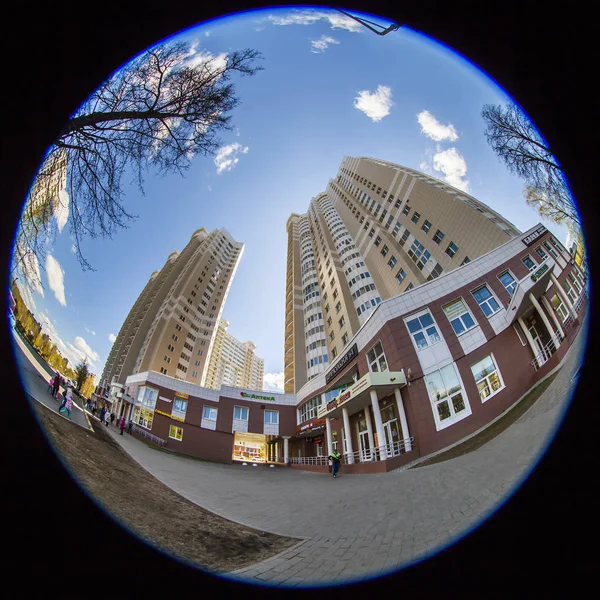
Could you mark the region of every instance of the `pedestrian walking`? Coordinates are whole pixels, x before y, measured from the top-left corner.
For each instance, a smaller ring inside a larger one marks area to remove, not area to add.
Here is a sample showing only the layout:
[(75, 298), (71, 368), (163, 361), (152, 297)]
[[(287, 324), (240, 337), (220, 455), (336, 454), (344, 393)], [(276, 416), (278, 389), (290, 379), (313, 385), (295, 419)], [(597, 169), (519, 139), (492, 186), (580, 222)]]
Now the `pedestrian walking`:
[(105, 415), (106, 411), (106, 407), (102, 407), (100, 414), (100, 419), (101, 423), (104, 422)]
[(58, 393), (60, 386), (61, 382), (61, 378), (59, 372), (57, 371), (54, 378), (53, 387), (52, 392), (53, 398), (57, 399)]
[(341, 459), (341, 454), (336, 450), (328, 457), (332, 462), (332, 468), (333, 478), (337, 478), (337, 472), (339, 471)]
[(105, 420), (106, 427), (110, 426), (109, 425), (110, 419), (110, 414), (108, 408), (106, 408), (106, 411), (104, 416)]
[(125, 426), (125, 420), (124, 416), (121, 420), (120, 425), (120, 435), (123, 435), (123, 433)]
[(115, 417), (115, 416), (114, 412), (111, 412), (110, 415), (110, 423), (113, 424)]
[(52, 393), (54, 386), (54, 377), (52, 377), (49, 381), (48, 393)]
[(71, 420), (72, 402), (72, 392), (71, 388), (67, 388), (65, 392), (65, 400), (59, 411), (62, 415), (66, 412), (69, 420)]
[(132, 433), (132, 429), (133, 423), (131, 419), (129, 419), (128, 426), (128, 433), (130, 434)]

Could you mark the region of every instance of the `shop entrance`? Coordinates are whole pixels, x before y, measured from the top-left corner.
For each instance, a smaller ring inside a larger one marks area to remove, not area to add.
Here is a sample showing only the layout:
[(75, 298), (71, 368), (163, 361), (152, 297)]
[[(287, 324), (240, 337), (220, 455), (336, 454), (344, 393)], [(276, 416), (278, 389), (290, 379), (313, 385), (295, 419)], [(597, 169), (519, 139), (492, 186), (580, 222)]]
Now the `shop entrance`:
[(401, 452), (400, 444), (396, 444), (400, 439), (399, 427), (393, 404), (381, 410), (381, 414), (385, 438), (386, 449), (388, 456), (398, 456)]
[(365, 418), (359, 420), (357, 424), (358, 432), (359, 445), (360, 459), (361, 462), (369, 461), (372, 459), (367, 427)]

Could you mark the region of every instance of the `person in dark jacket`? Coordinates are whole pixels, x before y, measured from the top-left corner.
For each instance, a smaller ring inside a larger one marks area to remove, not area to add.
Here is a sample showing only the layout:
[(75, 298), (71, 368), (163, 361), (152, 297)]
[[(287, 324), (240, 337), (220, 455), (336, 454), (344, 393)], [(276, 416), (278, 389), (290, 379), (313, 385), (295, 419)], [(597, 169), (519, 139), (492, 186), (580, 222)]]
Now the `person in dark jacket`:
[(332, 461), (332, 469), (333, 477), (336, 478), (337, 476), (337, 472), (339, 471), (341, 460), (341, 456), (339, 452), (335, 451), (333, 451), (331, 455), (327, 458)]
[(58, 371), (57, 371), (55, 375), (54, 380), (52, 392), (52, 396), (56, 399), (57, 399), (58, 392), (60, 388), (61, 383), (62, 383), (60, 375)]

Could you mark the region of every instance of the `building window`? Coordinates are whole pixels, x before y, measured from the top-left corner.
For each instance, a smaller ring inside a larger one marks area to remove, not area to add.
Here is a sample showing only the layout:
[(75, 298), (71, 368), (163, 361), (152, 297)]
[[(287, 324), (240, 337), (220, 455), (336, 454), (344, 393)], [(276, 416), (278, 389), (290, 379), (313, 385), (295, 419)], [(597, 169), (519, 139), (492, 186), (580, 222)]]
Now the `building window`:
[(514, 328), (517, 333), (517, 334), (522, 345), (522, 346), (526, 346), (528, 342), (522, 329), (520, 325), (517, 320), (513, 325)]
[(367, 354), (367, 359), (370, 372), (379, 372), (388, 371), (388, 367), (387, 363), (381, 342), (378, 342)]
[(395, 256), (392, 256), (388, 262), (388, 266), (392, 269), (394, 268), (396, 263), (397, 263), (397, 260)]
[(467, 255), (462, 262), (461, 265), (462, 266), (471, 262), (471, 260)]
[(494, 360), (492, 355), (489, 355), (470, 367), (479, 391), (480, 399), (484, 402), (505, 387), (501, 378), (499, 370)]
[(396, 278), (400, 284), (405, 278), (406, 276), (406, 274), (403, 269), (400, 269), (396, 276)]
[(395, 226), (393, 230), (393, 234), (396, 235), (400, 230), (401, 226), (399, 222), (397, 221)]
[(379, 236), (378, 236), (375, 241), (375, 245), (378, 246), (379, 246), (382, 240), (383, 239)]
[(167, 369), (163, 367), (160, 367), (160, 372), (163, 374), (167, 374)]
[(417, 212), (415, 211), (412, 216), (411, 221), (415, 223), (415, 224), (418, 223), (419, 220), (421, 215)]
[(246, 407), (235, 406), (234, 409), (234, 419), (239, 420), (243, 420), (247, 421), (248, 417), (249, 409)]
[(535, 250), (538, 255), (543, 260), (547, 259), (547, 255), (540, 245)]
[(458, 335), (476, 326), (475, 322), (465, 305), (462, 299), (460, 299), (442, 308), (445, 313), (453, 328), (455, 333)]
[(410, 283), (407, 287), (405, 291), (409, 291), (414, 288), (414, 284), (412, 283)]
[(425, 265), (428, 261), (431, 255), (429, 251), (424, 249), (424, 245), (415, 239), (412, 244), (410, 250), (409, 248), (408, 254), (417, 265), (417, 266), (421, 271)]
[(345, 322), (345, 320), (343, 316), (339, 319), (338, 323), (340, 328), (340, 329), (344, 326)]
[(517, 283), (509, 271), (507, 271), (502, 274), (498, 276), (498, 278), (506, 289), (510, 296), (512, 296), (515, 290)]
[(485, 285), (472, 292), (472, 294), (485, 314), (488, 318), (500, 310), (500, 305), (491, 293), (486, 285)]
[(427, 233), (431, 227), (431, 223), (427, 220), (425, 220), (422, 226), (422, 230), (426, 232)]
[(154, 410), (158, 396), (158, 390), (145, 386), (139, 388), (136, 401), (136, 405), (140, 405), (149, 410)]
[(330, 341), (334, 341), (333, 340), (335, 336), (335, 332), (333, 331), (331, 331), (329, 335)]
[(182, 331), (182, 329), (181, 325), (177, 324), (175, 326), (176, 330), (181, 331)]
[(440, 243), (444, 236), (444, 234), (439, 230), (438, 229), (432, 240), (438, 244)]
[(169, 438), (175, 439), (179, 441), (182, 441), (183, 432), (183, 428), (179, 426), (174, 425), (170, 425)]
[(451, 242), (448, 246), (445, 252), (448, 255), (452, 258), (455, 255), (459, 248), (454, 242)]
[(565, 291), (570, 300), (574, 305), (575, 301), (576, 303), (577, 297), (574, 291), (569, 283), (567, 279), (565, 279), (562, 284)]
[(202, 419), (212, 420), (216, 421), (217, 417), (217, 408), (212, 407), (208, 406), (204, 406), (203, 409)]
[(196, 372), (195, 370), (192, 374), (193, 377), (196, 378), (197, 378), (198, 374), (197, 370)]
[(417, 317), (407, 320), (406, 324), (413, 338), (418, 350), (421, 350), (442, 340), (441, 339), (430, 312), (427, 312)]
[(342, 336), (342, 340), (345, 346), (347, 343), (348, 345), (349, 337), (347, 333), (343, 333), (345, 334)]
[(381, 254), (384, 256), (386, 256), (389, 250), (388, 246), (386, 245), (384, 245), (381, 251)]
[(537, 265), (536, 264), (529, 255), (528, 255), (524, 257), (523, 256), (522, 261), (529, 270), (530, 271), (534, 270), (535, 269)]
[(169, 344), (167, 348), (168, 348), (169, 351), (173, 352), (174, 350), (174, 346), (173, 346)]
[(336, 347), (333, 348), (331, 353), (333, 358), (335, 358), (336, 357), (338, 352)]
[(164, 361), (168, 363), (168, 365), (171, 361), (171, 358), (166, 355), (164, 357)]
[(265, 410), (264, 417), (264, 423), (267, 424), (272, 424), (276, 425), (279, 423), (278, 416), (278, 411), (269, 410)]
[(555, 310), (560, 316), (563, 322), (568, 318), (568, 312), (564, 305), (556, 293), (551, 299), (551, 303)]
[(178, 337), (175, 333), (174, 335), (173, 333), (172, 338), (174, 341), (178, 341)]
[(404, 209), (403, 212), (404, 215), (408, 215), (410, 211), (410, 206), (407, 204)]
[(185, 413), (187, 410), (188, 401), (179, 398), (175, 398), (173, 404), (173, 410), (181, 413)]
[(342, 307), (341, 302), (338, 302), (336, 305), (336, 312), (339, 312), (340, 311)]
[(470, 407), (468, 401), (461, 384), (456, 368), (454, 364), (450, 364), (424, 377), (426, 382), (432, 404), (436, 425), (438, 429), (445, 427), (454, 423), (471, 414)]

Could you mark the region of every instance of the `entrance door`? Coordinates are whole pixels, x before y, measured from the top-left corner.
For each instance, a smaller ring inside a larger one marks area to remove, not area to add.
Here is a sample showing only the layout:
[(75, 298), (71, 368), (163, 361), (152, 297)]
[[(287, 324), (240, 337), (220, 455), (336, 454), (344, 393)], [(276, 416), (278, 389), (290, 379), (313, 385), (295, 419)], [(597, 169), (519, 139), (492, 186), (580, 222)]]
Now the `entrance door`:
[(534, 325), (528, 326), (528, 328), (531, 335), (538, 350), (538, 355), (539, 353), (540, 358), (539, 362), (541, 363), (546, 362), (547, 358), (543, 343)]
[(400, 449), (399, 444), (395, 443), (400, 440), (398, 424), (397, 420), (393, 419), (383, 424), (385, 436), (386, 449), (389, 456), (395, 456), (400, 454)]
[(360, 458), (361, 462), (370, 461), (371, 459), (371, 451), (369, 443), (368, 433), (367, 431), (359, 432), (359, 438)]

